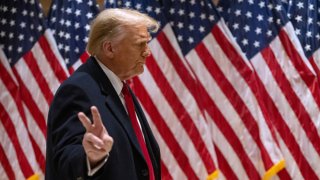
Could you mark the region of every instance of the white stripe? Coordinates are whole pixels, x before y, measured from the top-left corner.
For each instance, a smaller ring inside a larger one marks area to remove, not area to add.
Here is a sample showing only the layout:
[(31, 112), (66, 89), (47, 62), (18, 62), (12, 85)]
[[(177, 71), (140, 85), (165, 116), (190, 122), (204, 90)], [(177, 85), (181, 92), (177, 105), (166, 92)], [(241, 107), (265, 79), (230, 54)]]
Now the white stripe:
[(209, 122), (210, 128), (212, 132), (213, 132), (211, 137), (214, 142), (214, 143), (223, 155), (223, 156), (226, 160), (234, 173), (238, 178), (239, 179), (249, 179), (249, 177), (248, 177), (244, 167), (242, 165), (241, 161), (237, 155), (236, 154), (236, 153), (230, 145), (228, 141), (220, 130), (216, 125), (214, 121), (206, 111), (206, 116)]
[(4, 150), (5, 155), (9, 161), (11, 167), (15, 175), (15, 178), (18, 179), (25, 179), (20, 166), (16, 152), (12, 143), (10, 139), (7, 134), (6, 130), (5, 130), (1, 121), (0, 122), (0, 130), (1, 134), (0, 139), (0, 143)]
[[(22, 58), (16, 63), (14, 67), (19, 75), (22, 81), (22, 82), (28, 90), (32, 96), (32, 98), (35, 102), (35, 103), (38, 107), (40, 111), (42, 116), (45, 117), (47, 116), (48, 110), (49, 108), (48, 103), (44, 96), (43, 96), (42, 92), (29, 68), (30, 67), (26, 64), (24, 59)], [(32, 108), (34, 107), (29, 107)]]
[(9, 180), (9, 179), (6, 172), (3, 167), (1, 163), (0, 164), (0, 179), (3, 180)]
[[(294, 46), (294, 47), (299, 54), (305, 64), (313, 74), (314, 75), (316, 75), (315, 72), (312, 67), (310, 63), (306, 57), (300, 42), (295, 32), (296, 32), (290, 21), (282, 28), (285, 31), (288, 36), (288, 37)], [(277, 48), (278, 52), (282, 52), (279, 48), (278, 50)], [(285, 52), (284, 48), (283, 51)]]
[(202, 140), (205, 144), (210, 154), (212, 159), (215, 164), (217, 163), (213, 145), (210, 136), (210, 132), (207, 125), (206, 121), (202, 114), (200, 109), (198, 106), (196, 101), (188, 89), (182, 81), (170, 61), (161, 47), (157, 40), (150, 42), (150, 48), (156, 53), (153, 53), (155, 60), (159, 67), (167, 67), (165, 68), (161, 68), (162, 72), (172, 88), (179, 99), (183, 106), (190, 116), (194, 124), (197, 128), (201, 136)]
[(200, 178), (206, 171), (205, 166), (202, 161), (198, 153), (199, 153), (195, 148), (189, 136), (182, 125), (179, 119), (176, 115), (171, 106), (167, 101), (163, 95), (159, 88), (155, 83), (148, 69), (146, 68), (142, 76), (138, 76), (145, 87), (148, 87), (147, 92), (148, 90), (149, 95), (153, 102), (158, 108), (158, 110), (166, 124), (167, 124), (173, 134), (174, 134), (175, 138), (181, 147), (185, 152), (186, 156), (190, 158), (189, 159), (191, 166), (199, 177)]
[[(146, 119), (147, 117), (151, 129), (157, 141), (160, 148), (160, 151), (162, 155), (161, 158), (163, 163), (164, 163), (173, 179), (187, 179), (187, 178), (183, 171), (177, 162), (175, 157), (174, 156), (171, 152), (170, 148), (169, 148), (159, 132), (153, 121), (150, 121), (151, 119), (149, 115), (145, 109), (143, 109), (146, 116)], [(143, 108), (143, 104), (142, 103), (142, 108)]]
[(72, 68), (74, 71), (82, 64), (83, 64), (81, 59), (77, 60), (72, 66)]
[[(204, 44), (222, 72), (227, 79), (234, 88), (246, 106), (256, 122), (260, 130), (259, 133), (261, 141), (267, 152), (268, 152), (273, 164), (275, 164), (279, 162), (283, 159), (280, 151), (275, 143), (265, 119), (256, 97), (247, 83), (242, 76), (233, 65), (218, 44), (217, 40), (213, 36), (209, 35), (203, 41)], [(247, 71), (251, 71), (250, 74), (247, 74), (248, 76), (255, 77), (253, 73), (249, 67), (247, 67)], [(255, 78), (251, 78), (254, 84)]]
[(51, 66), (48, 61), (52, 61), (51, 59), (47, 60), (45, 56), (43, 51), (40, 46), (39, 43), (36, 43), (31, 50), (36, 61), (32, 63), (34, 63), (37, 64), (44, 78), (50, 89), (53, 95), (60, 84), (60, 83), (55, 74)]
[(225, 95), (216, 82), (209, 73), (199, 57), (195, 51), (191, 51), (186, 58), (189, 62), (194, 70), (201, 83), (227, 121), (226, 123), (228, 123), (238, 137), (246, 137), (241, 140), (239, 139), (246, 152), (246, 153), (257, 170), (261, 173), (263, 173), (264, 169), (261, 165), (261, 160), (259, 147), (256, 144), (251, 135), (248, 131), (245, 125), (227, 97)]
[(268, 66), (261, 55), (262, 54), (257, 54), (251, 61), (259, 77), (265, 86), (266, 90), (273, 101), (279, 112), (283, 118), (285, 122), (291, 131), (297, 142), (301, 147), (303, 155), (305, 156), (307, 160), (313, 168), (319, 174), (320, 167), (317, 165), (320, 160), (318, 155), (307, 136), (306, 137), (306, 132), (302, 128), (299, 122), (290, 105), (287, 101), (281, 90), (275, 80)]
[[(299, 98), (305, 109), (312, 120), (314, 124), (318, 130), (318, 135), (317, 133), (318, 137), (320, 133), (320, 113), (317, 105), (310, 90), (299, 75), (299, 72), (295, 69), (288, 56), (282, 51), (284, 48), (281, 43), (279, 38), (278, 37), (273, 41), (271, 42), (270, 46), (275, 55), (275, 57), (281, 67), (284, 74), (290, 83), (291, 86), (295, 93)], [(319, 92), (315, 90), (319, 90), (318, 82), (316, 76), (310, 76), (307, 78), (313, 79), (316, 84), (317, 89), (314, 89), (315, 93), (319, 93)]]
[(3, 105), (5, 109), (5, 110), (8, 114), (15, 129), (16, 134), (18, 138), (18, 143), (20, 144), (21, 148), (25, 155), (31, 167), (36, 169), (32, 169), (34, 170), (38, 169), (38, 164), (37, 164), (34, 152), (31, 141), (30, 141), (28, 133), (24, 123), (18, 111), (17, 112), (18, 108), (16, 105), (15, 101), (12, 97), (5, 85), (3, 84), (1, 80), (0, 81), (0, 92), (2, 92), (0, 95), (0, 101)]
[(23, 107), (27, 121), (27, 125), (30, 130), (29, 132), (34, 139), (36, 143), (40, 149), (43, 156), (45, 157), (46, 153), (46, 139), (38, 125), (35, 121), (36, 121), (32, 116), (29, 111), (26, 105), (24, 104), (23, 103)]
[(55, 39), (52, 34), (51, 30), (49, 28), (47, 29), (46, 30), (44, 35), (47, 40), (47, 41), (49, 44), (50, 48), (57, 59), (60, 65), (64, 71), (68, 78), (69, 75), (69, 72), (68, 71), (65, 63), (62, 56), (61, 55), (57, 47), (57, 45)]

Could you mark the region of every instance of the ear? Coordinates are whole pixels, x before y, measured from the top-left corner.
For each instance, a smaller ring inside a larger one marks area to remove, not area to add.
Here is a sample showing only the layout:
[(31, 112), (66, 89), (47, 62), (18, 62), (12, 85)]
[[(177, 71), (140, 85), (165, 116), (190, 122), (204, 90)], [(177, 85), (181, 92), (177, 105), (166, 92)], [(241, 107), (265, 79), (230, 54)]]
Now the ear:
[(104, 41), (102, 46), (103, 52), (107, 57), (112, 58), (113, 58), (114, 54), (114, 50), (110, 41)]

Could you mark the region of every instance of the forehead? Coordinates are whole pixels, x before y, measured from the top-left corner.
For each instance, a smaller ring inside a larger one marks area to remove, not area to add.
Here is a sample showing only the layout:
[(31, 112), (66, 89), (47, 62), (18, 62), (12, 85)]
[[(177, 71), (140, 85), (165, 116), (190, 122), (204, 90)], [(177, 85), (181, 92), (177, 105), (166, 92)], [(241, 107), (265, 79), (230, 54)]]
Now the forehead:
[(128, 38), (138, 40), (142, 39), (143, 41), (144, 39), (149, 40), (150, 38), (150, 33), (148, 31), (146, 26), (130, 26), (132, 27), (128, 27), (127, 29), (129, 33), (127, 35)]

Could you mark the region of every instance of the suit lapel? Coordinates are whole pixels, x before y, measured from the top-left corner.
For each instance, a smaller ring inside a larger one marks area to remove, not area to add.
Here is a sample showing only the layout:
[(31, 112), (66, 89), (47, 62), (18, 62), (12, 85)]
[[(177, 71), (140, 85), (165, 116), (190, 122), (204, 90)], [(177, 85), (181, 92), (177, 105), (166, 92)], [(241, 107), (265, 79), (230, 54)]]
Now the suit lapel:
[(115, 117), (116, 120), (121, 124), (128, 136), (133, 145), (137, 150), (143, 158), (143, 155), (137, 139), (134, 131), (132, 127), (131, 122), (124, 108), (118, 95), (112, 85), (110, 81), (97, 62), (95, 58), (91, 57), (87, 62), (89, 69), (90, 73), (93, 77), (99, 84), (102, 92), (105, 95), (106, 99), (106, 105), (108, 109), (112, 112)]

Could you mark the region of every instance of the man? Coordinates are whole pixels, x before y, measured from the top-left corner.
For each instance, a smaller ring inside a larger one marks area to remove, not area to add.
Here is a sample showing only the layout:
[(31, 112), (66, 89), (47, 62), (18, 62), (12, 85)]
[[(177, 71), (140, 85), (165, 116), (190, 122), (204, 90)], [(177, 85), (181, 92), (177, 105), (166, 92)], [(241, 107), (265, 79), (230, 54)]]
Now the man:
[(160, 151), (142, 110), (136, 98), (125, 81), (143, 72), (146, 59), (150, 54), (148, 43), (150, 39), (149, 31), (158, 31), (158, 25), (156, 21), (148, 16), (133, 10), (123, 9), (108, 9), (101, 12), (96, 18), (91, 27), (87, 49), (92, 56), (58, 88), (50, 108), (48, 117), (46, 180), (70, 179), (139, 180), (157, 180), (161, 179), (160, 166)]

